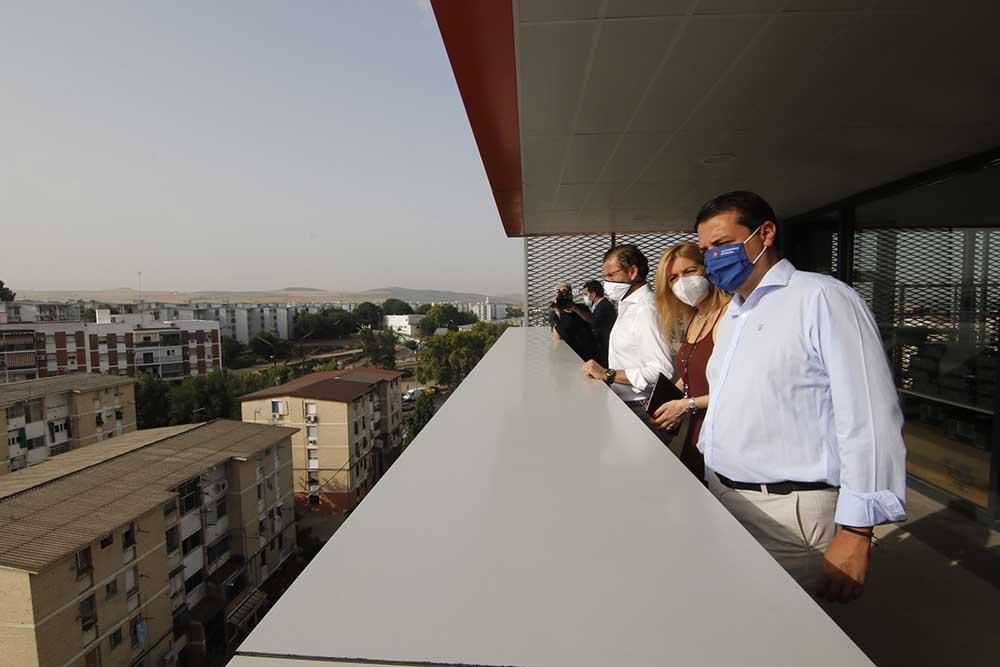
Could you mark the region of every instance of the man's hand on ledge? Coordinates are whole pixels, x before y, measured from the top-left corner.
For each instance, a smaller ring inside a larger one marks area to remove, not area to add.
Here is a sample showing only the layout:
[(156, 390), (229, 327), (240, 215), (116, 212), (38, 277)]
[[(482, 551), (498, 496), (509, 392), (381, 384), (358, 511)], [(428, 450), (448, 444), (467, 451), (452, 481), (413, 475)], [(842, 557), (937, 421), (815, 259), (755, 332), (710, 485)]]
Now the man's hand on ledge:
[[(846, 603), (860, 598), (863, 593), (868, 569), (871, 543), (871, 535), (860, 534), (843, 530), (838, 527), (838, 531), (824, 555), (822, 567), (824, 580), (817, 594), (828, 601)], [(869, 529), (856, 529), (863, 533)]]
[(606, 369), (594, 360), (589, 360), (583, 364), (583, 370), (584, 374), (594, 379), (604, 380), (606, 376)]

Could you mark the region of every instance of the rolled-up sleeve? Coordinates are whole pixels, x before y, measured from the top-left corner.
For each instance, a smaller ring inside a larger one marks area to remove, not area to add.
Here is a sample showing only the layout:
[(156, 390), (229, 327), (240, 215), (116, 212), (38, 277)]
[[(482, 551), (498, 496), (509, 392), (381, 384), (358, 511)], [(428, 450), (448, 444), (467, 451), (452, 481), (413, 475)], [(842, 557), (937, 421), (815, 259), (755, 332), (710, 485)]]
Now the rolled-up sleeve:
[(632, 386), (639, 391), (643, 391), (654, 386), (660, 373), (669, 379), (674, 380), (674, 370), (669, 347), (660, 334), (654, 310), (650, 309), (644, 312), (636, 319), (634, 334), (639, 347), (640, 355), (640, 365), (630, 368), (622, 369)]
[(818, 291), (813, 312), (815, 317), (812, 338), (829, 377), (840, 466), (840, 492), (834, 521), (842, 525), (864, 527), (906, 519), (905, 494), (906, 487), (905, 448), (902, 437), (902, 416), (895, 386), (874, 318), (860, 297), (848, 287), (836, 285)]

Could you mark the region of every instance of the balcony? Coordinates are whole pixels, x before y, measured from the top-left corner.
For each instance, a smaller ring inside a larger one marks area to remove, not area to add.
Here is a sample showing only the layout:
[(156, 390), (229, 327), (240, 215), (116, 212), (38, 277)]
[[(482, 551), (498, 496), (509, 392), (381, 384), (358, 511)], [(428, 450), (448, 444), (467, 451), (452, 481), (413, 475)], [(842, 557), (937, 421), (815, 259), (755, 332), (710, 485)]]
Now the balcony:
[[(233, 667), (278, 667), (281, 657), (353, 663), (571, 666), (626, 665), (772, 665), (793, 654), (790, 663), (806, 665), (871, 665), (864, 655), (683, 466), (602, 383), (583, 378), (578, 358), (564, 344), (551, 342), (547, 328), (508, 330), (242, 645)], [(483, 414), (491, 414), (492, 429), (478, 428)]]

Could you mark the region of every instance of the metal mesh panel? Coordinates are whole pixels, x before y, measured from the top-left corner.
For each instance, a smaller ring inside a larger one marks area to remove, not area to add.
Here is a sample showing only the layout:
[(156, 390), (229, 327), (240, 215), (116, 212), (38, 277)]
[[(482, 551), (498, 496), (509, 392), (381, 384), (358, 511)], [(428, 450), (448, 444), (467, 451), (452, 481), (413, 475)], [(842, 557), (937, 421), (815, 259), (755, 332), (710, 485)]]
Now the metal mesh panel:
[(898, 387), (906, 392), (985, 410), (992, 410), (1000, 296), (997, 291), (998, 283), (989, 279), (1000, 276), (1000, 261), (990, 252), (991, 240), (996, 238), (997, 230), (953, 229), (930, 229), (910, 230), (876, 229), (856, 233), (854, 255), (854, 286), (870, 306), (882, 331), (893, 365)]
[(527, 303), (526, 310), (529, 325), (542, 326), (548, 323), (548, 305), (552, 300), (556, 287), (563, 282), (570, 282), (575, 290), (579, 290), (586, 281), (601, 278), (603, 257), (614, 241), (618, 245), (632, 243), (638, 246), (650, 261), (650, 283), (654, 277), (656, 264), (663, 251), (681, 240), (696, 240), (694, 233), (648, 233), (644, 234), (625, 234), (614, 238), (611, 234), (563, 236), (536, 236), (526, 238)]

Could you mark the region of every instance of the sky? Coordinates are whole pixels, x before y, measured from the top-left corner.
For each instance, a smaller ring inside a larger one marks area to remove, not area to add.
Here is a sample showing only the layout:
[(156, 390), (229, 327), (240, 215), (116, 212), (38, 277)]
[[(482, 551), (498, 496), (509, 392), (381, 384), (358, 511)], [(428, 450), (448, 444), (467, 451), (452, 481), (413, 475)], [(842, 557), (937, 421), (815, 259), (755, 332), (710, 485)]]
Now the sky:
[(326, 0), (286, 2), (117, 2), (83, 3), (5, 0), (0, 9), (0, 280), (17, 290), (104, 289), (135, 286), (141, 270), (145, 289), (179, 291), (269, 289), (297, 286), (353, 291), (393, 286), (513, 295), (524, 289), (522, 240), (505, 237), (429, 2), (418, 0)]

